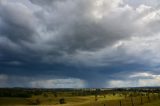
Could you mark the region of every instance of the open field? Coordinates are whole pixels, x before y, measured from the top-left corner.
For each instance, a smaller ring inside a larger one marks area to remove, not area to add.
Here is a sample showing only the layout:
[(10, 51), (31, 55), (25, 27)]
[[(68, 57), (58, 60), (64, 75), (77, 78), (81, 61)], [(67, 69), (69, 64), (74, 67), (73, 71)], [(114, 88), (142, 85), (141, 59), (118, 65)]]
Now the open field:
[(142, 89), (140, 90), (134, 89), (130, 90), (122, 89), (121, 90), (111, 89), (102, 90), (98, 89), (76, 89), (78, 90), (70, 89), (65, 90), (59, 89), (61, 90), (57, 90), (49, 89), (51, 90), (45, 89), (0, 89), (0, 105), (6, 106), (9, 105), (40, 105), (59, 106), (160, 106), (158, 105), (160, 102), (160, 97), (159, 90), (146, 90)]
[[(30, 101), (33, 101), (38, 99), (41, 103), (39, 104), (44, 105), (53, 105), (58, 106), (63, 104), (59, 104), (59, 99), (63, 97), (58, 97), (56, 98), (52, 96), (50, 97), (46, 97), (48, 98), (41, 96), (34, 96), (30, 98), (25, 98), (9, 97), (1, 97), (0, 100), (0, 104), (5, 105), (25, 105), (29, 104)], [(91, 104), (100, 103), (105, 102), (103, 101), (118, 100), (123, 99), (123, 97), (108, 95), (104, 98), (103, 96), (98, 97), (98, 101), (95, 102), (95, 97), (93, 96), (83, 96), (69, 97), (65, 97), (65, 99), (66, 103), (62, 105), (69, 106), (74, 105), (78, 105), (82, 106)]]
[(158, 101), (154, 101), (151, 103), (147, 103), (141, 106), (160, 106), (160, 100), (156, 100)]

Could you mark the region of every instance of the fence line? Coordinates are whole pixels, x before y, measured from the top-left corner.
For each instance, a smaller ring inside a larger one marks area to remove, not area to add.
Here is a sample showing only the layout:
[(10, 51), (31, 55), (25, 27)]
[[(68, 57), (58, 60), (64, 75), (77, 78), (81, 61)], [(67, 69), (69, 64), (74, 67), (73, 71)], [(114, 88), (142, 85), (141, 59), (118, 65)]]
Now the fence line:
[[(136, 97), (130, 96), (132, 97), (128, 97), (124, 99), (120, 100), (112, 100), (100, 102), (98, 101), (94, 102), (94, 104), (89, 105), (92, 106), (140, 106), (146, 103), (149, 103), (154, 101), (160, 99), (160, 94), (149, 94), (145, 96), (141, 95)], [(85, 106), (84, 104), (83, 106)]]

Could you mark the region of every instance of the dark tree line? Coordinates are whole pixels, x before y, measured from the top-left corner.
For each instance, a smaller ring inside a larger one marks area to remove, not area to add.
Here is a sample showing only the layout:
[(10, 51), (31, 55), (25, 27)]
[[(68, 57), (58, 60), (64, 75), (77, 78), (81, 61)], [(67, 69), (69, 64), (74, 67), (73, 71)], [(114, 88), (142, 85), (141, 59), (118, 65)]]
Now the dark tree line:
[(19, 97), (28, 98), (32, 96), (33, 95), (41, 95), (42, 93), (42, 91), (36, 90), (25, 89), (21, 89), (13, 88), (14, 89), (8, 88), (1, 88), (0, 91), (0, 97)]

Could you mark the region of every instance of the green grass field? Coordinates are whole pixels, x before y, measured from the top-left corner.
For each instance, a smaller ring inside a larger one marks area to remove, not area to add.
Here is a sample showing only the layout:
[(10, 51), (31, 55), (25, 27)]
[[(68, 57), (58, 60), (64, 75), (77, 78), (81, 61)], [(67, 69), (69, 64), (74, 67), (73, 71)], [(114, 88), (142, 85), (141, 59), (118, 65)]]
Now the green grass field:
[(150, 103), (147, 103), (141, 106), (160, 106), (160, 100), (156, 100), (158, 101), (154, 101)]
[[(116, 95), (110, 94), (103, 95), (99, 95), (97, 96), (97, 100), (95, 100), (95, 96), (94, 95), (90, 96), (74, 96), (70, 94), (72, 93), (59, 93), (57, 97), (51, 93), (44, 93), (40, 95), (33, 95), (32, 97), (28, 98), (9, 97), (0, 97), (0, 105), (6, 106), (9, 105), (11, 106), (15, 105), (41, 105), (46, 106), (44, 105), (55, 106), (160, 106), (160, 99), (159, 99), (157, 94), (155, 95), (150, 95), (150, 99), (149, 100), (147, 96), (137, 96), (133, 97), (127, 96), (125, 99), (125, 96), (117, 93)], [(65, 102), (65, 104), (60, 104), (59, 100), (62, 98), (64, 98)], [(141, 99), (142, 97), (142, 101)], [(38, 100), (38, 104), (37, 103)]]
[[(123, 96), (115, 95), (116, 96), (110, 95), (106, 95), (106, 97), (102, 96), (98, 96), (98, 100), (96, 102), (95, 100), (95, 96), (72, 96), (64, 97), (65, 96), (60, 97), (56, 97), (56, 98), (53, 96), (43, 97), (45, 96), (42, 95), (38, 96), (32, 96), (32, 98), (20, 98), (10, 97), (6, 97), (0, 98), (0, 105), (32, 105), (28, 103), (31, 103), (29, 102), (36, 100), (37, 98), (40, 102), (39, 106), (40, 105), (44, 105), (59, 106), (105, 106), (103, 105), (108, 106), (108, 105), (111, 106), (120, 106), (120, 99), (122, 101), (122, 105), (121, 106), (132, 106), (131, 103), (127, 104), (126, 105), (127, 101), (126, 103), (127, 99), (125, 102), (122, 100), (125, 100)], [(143, 105), (137, 105), (141, 102), (135, 99), (133, 100), (139, 103), (135, 103), (135, 106), (160, 106), (160, 100), (156, 100), (151, 102), (152, 103), (143, 103)], [(64, 104), (59, 104), (59, 99), (63, 97), (65, 100), (67, 102)], [(130, 100), (129, 98), (128, 100)]]
[(41, 95), (39, 96), (34, 96), (31, 98), (23, 98), (7, 97), (1, 97), (0, 100), (0, 105), (25, 105), (29, 104), (29, 102), (37, 99), (39, 100), (41, 105), (54, 105), (58, 106), (62, 104), (59, 104), (59, 100), (60, 98), (64, 98), (66, 102), (66, 103), (62, 105), (71, 106), (77, 105), (81, 106), (85, 106), (91, 104), (100, 103), (106, 101), (114, 100), (123, 99), (123, 97), (117, 96), (107, 95), (104, 99), (104, 96), (100, 96), (98, 97), (98, 101), (95, 102), (95, 96), (78, 96), (70, 97), (72, 96), (65, 97), (61, 96), (63, 97), (56, 97), (56, 98), (53, 96), (52, 96), (45, 97)]

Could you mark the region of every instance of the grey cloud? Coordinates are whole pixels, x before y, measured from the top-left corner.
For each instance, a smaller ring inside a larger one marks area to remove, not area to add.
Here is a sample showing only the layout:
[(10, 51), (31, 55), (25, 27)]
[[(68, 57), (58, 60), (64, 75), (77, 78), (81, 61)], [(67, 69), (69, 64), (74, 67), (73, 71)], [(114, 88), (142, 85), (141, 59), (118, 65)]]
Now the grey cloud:
[[(155, 74), (150, 73), (150, 71), (146, 72), (148, 71), (142, 71), (133, 73), (122, 74), (124, 75), (120, 74), (119, 72), (120, 76), (122, 75), (123, 77), (124, 78), (114, 79), (113, 79), (109, 81), (107, 81), (107, 86), (114, 87), (133, 87), (148, 86), (159, 86), (159, 81), (160, 75), (158, 74), (155, 75)], [(127, 75), (128, 77), (125, 76)]]
[[(94, 2), (91, 0), (38, 0), (14, 0), (14, 2), (9, 0), (0, 0), (0, 53), (1, 59), (0, 64), (10, 63), (10, 64), (18, 66), (25, 65), (24, 63), (32, 64), (32, 63), (41, 65), (41, 63), (44, 63), (44, 67), (47, 67), (47, 65), (55, 65), (56, 63), (74, 66), (95, 67), (113, 67), (119, 65), (124, 66), (132, 64), (144, 64), (149, 67), (151, 63), (154, 64), (159, 64), (160, 62), (158, 60), (160, 57), (158, 53), (159, 37), (158, 38), (159, 32), (159, 8), (152, 6), (146, 6), (145, 3), (138, 6), (134, 6), (125, 2), (122, 0), (115, 0), (109, 1), (101, 0)], [(81, 77), (75, 74), (71, 75), (74, 71), (70, 71), (71, 72), (68, 76), (65, 72), (61, 72), (64, 76)], [(95, 80), (91, 78), (85, 79), (89, 81), (94, 82)], [(84, 71), (75, 71), (82, 73)], [(39, 68), (35, 69), (38, 65), (33, 70), (38, 70)], [(56, 73), (55, 69), (52, 74)], [(102, 77), (98, 74), (97, 77)], [(153, 39), (151, 41), (146, 39)], [(97, 71), (94, 73), (96, 76)], [(146, 45), (150, 45), (149, 47)], [(100, 86), (103, 84), (99, 84)]]
[(64, 1), (62, 0), (44, 0), (46, 1), (42, 0), (37, 1), (35, 0), (29, 0), (33, 3), (38, 4), (43, 6), (44, 5), (49, 5), (56, 1)]
[[(18, 51), (26, 51), (18, 53), (26, 53), (30, 59), (31, 54), (33, 54), (39, 59), (46, 60), (50, 62), (50, 60), (60, 61), (64, 61), (64, 59), (67, 59), (66, 56), (76, 59), (75, 57), (83, 52), (93, 52), (95, 57), (98, 55), (94, 54), (104, 49), (110, 49), (114, 45), (120, 41), (129, 40), (134, 36), (144, 36), (149, 32), (145, 29), (151, 29), (149, 34), (153, 34), (151, 26), (145, 22), (141, 24), (140, 22), (145, 18), (148, 13), (141, 13), (137, 11), (138, 6), (135, 10), (132, 6), (126, 4), (121, 0), (113, 0), (113, 2), (106, 1), (100, 6), (94, 2), (90, 0), (86, 0), (78, 1), (67, 0), (57, 1), (58, 0), (50, 1), (52, 0), (38, 2), (34, 0), (29, 1), (18, 1), (14, 3), (9, 1), (2, 1), (0, 10), (1, 23), (0, 27), (1, 27), (0, 33), (2, 37), (0, 39), (8, 39), (11, 43), (8, 51), (17, 52), (12, 50), (17, 47), (14, 49), (21, 49)], [(122, 50), (117, 48), (117, 57), (121, 51), (128, 51), (122, 47)], [(111, 54), (106, 50), (107, 58)], [(2, 44), (1, 49), (6, 50)], [(48, 7), (44, 7), (45, 4)], [(16, 46), (12, 46), (13, 43)], [(145, 10), (148, 11), (148, 8)], [(153, 12), (157, 13), (156, 11)], [(27, 54), (30, 53), (30, 55)]]
[(30, 84), (32, 87), (39, 87), (42, 88), (40, 87), (47, 88), (82, 88), (86, 86), (85, 81), (78, 79), (70, 78), (66, 78), (68, 79), (53, 79), (45, 80), (31, 81)]
[(132, 0), (125, 0), (125, 1), (134, 6), (138, 6), (142, 4), (148, 5), (151, 6), (159, 6), (160, 3), (159, 0), (148, 0), (150, 1), (146, 0), (142, 0), (138, 1)]
[[(123, 4), (121, 0), (117, 1), (109, 2), (104, 2), (104, 5), (100, 6), (101, 7), (96, 6), (95, 2), (88, 0), (76, 1), (68, 0), (56, 1), (58, 0), (52, 1), (50, 0), (46, 1), (42, 1), (38, 2), (33, 0), (28, 3), (19, 1), (14, 3), (9, 1), (3, 2), (1, 4), (1, 10), (0, 14), (2, 23), (1, 28), (0, 35), (8, 38), (5, 38), (11, 40), (13, 44), (20, 46), (24, 49), (26, 53), (32, 52), (32, 54), (36, 54), (36, 56), (45, 60), (49, 60), (46, 58), (55, 58), (55, 60), (59, 60), (65, 58), (65, 56), (69, 55), (73, 57), (80, 53), (79, 52), (83, 51), (94, 52), (105, 48), (107, 49), (121, 40), (129, 39), (133, 36), (138, 35), (142, 36), (140, 30), (146, 31), (138, 24), (134, 24), (139, 20), (138, 15), (142, 15), (132, 8), (135, 8), (127, 5), (128, 4)], [(102, 15), (101, 18), (97, 17), (98, 15)], [(43, 6), (47, 4), (47, 8)], [(29, 6), (32, 4), (34, 6)], [(93, 14), (97, 12), (97, 14)]]
[(35, 77), (24, 76), (10, 75), (0, 74), (0, 83), (1, 83), (0, 87), (25, 87), (42, 88), (82, 88), (87, 86), (87, 85), (86, 81), (78, 78), (67, 77), (65, 78), (61, 77), (57, 78), (56, 77), (52, 78), (53, 76), (52, 77), (44, 76), (43, 75), (43, 79), (41, 78), (42, 76)]
[(10, 39), (16, 42), (20, 40), (28, 40), (30, 39), (31, 41), (32, 37), (31, 39), (33, 32), (33, 24), (34, 24), (33, 22), (35, 21), (33, 17), (32, 11), (28, 10), (30, 9), (28, 8), (24, 5), (20, 3), (1, 3), (0, 6), (1, 4), (0, 11), (0, 16), (3, 22), (3, 24), (2, 24), (0, 33), (2, 36), (6, 36)]
[(1, 82), (6, 82), (8, 80), (8, 76), (3, 74), (0, 74), (0, 82), (3, 83)]

